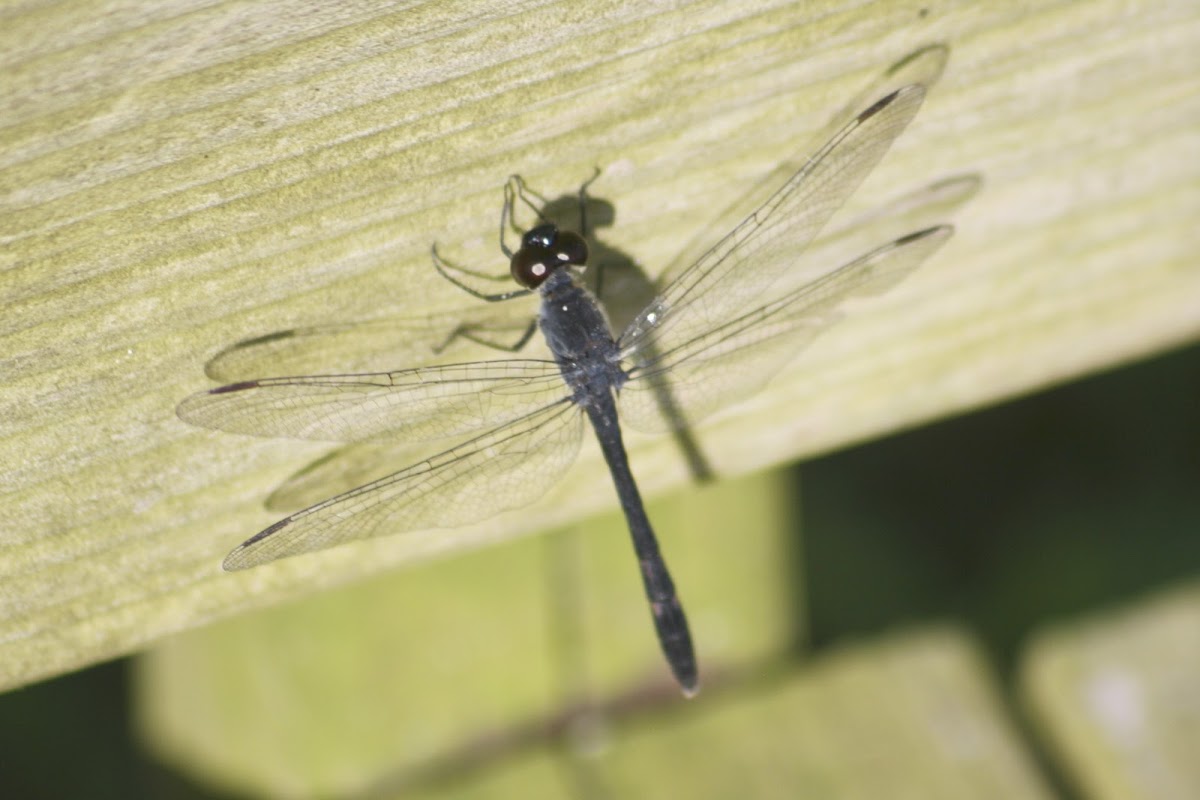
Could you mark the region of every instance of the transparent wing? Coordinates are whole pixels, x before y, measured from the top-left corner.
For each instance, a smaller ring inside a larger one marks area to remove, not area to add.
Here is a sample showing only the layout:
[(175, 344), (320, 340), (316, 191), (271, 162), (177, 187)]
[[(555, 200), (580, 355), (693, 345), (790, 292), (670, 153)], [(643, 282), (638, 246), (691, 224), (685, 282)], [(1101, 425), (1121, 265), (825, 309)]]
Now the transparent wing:
[[(811, 160), (811, 155), (819, 151), (832, 140), (865, 109), (877, 101), (908, 85), (920, 85), (928, 89), (936, 83), (944, 70), (950, 52), (944, 45), (932, 45), (914, 52), (893, 65), (847, 102), (795, 157), (780, 163), (748, 192), (737, 198), (680, 251), (659, 277), (659, 286), (668, 286), (711, 249), (717, 237), (734, 228), (754, 213)], [(821, 273), (828, 271), (830, 263), (841, 264), (877, 245), (898, 237), (904, 233), (933, 225), (942, 217), (928, 223), (912, 225), (889, 235), (881, 235), (868, 241), (842, 258), (821, 262)], [(796, 285), (818, 276), (810, 273), (802, 273)], [(797, 270), (794, 265), (786, 268), (789, 276)]]
[(459, 435), (522, 417), (532, 410), (569, 394), (557, 366), (551, 361), (516, 359), (425, 367), (385, 373), (270, 378), (237, 383), (186, 397), (177, 408), (178, 417), (189, 423), (230, 432), (259, 436), (338, 441), (358, 441), (386, 437), (426, 440)]
[(274, 490), (264, 502), (265, 509), (281, 513), (290, 513), (379, 479), (395, 471), (397, 467), (415, 463), (436, 453), (445, 447), (444, 442), (372, 441), (355, 443), (341, 447), (310, 463), (290, 476)]
[[(634, 428), (650, 432), (689, 427), (721, 407), (751, 395), (813, 339), (841, 317), (834, 308), (852, 295), (869, 295), (886, 291), (914, 270), (953, 234), (951, 226), (939, 226), (905, 236), (860, 258), (776, 300), (644, 362), (630, 369), (630, 381), (622, 388), (621, 419)], [(663, 392), (668, 392), (671, 402), (664, 407)]]
[[(897, 239), (908, 233), (933, 227), (950, 216), (977, 193), (983, 181), (976, 173), (949, 177), (894, 198), (830, 230), (823, 231), (788, 269), (788, 278), (794, 275), (818, 277), (828, 272), (830, 264), (844, 264), (879, 243)], [(672, 427), (679, 429), (688, 427), (686, 412), (691, 411), (693, 417), (703, 417), (711, 407), (720, 407), (720, 393), (715, 390), (705, 403), (693, 400), (692, 408), (680, 408), (667, 377), (647, 374), (647, 383), (636, 386), (637, 392), (653, 392), (656, 409), (645, 408), (631, 414), (645, 419), (642, 428), (657, 431)], [(786, 361), (786, 352), (795, 353), (806, 344), (804, 331), (796, 329), (790, 336), (773, 339), (773, 346), (785, 348), (782, 358)], [(814, 337), (838, 318), (837, 314), (827, 314), (813, 319), (805, 329)], [(763, 353), (763, 366), (769, 374), (771, 357)], [(645, 403), (650, 395), (641, 394), (632, 403)], [(717, 381), (722, 380), (721, 372), (710, 370)], [(762, 381), (751, 381), (748, 393)], [(688, 395), (695, 398), (697, 392), (691, 391)]]
[(267, 528), (231, 552), (222, 563), (226, 570), (245, 569), (287, 556), (316, 551), (349, 542), (388, 534), (433, 528), (454, 527), (478, 521), (503, 510), (528, 504), (542, 495), (576, 458), (581, 438), (582, 424), (578, 407), (568, 400), (560, 400), (392, 475), (327, 500), (292, 515)]
[(464, 360), (464, 352), (458, 345), (467, 343), (465, 339), (454, 337), (455, 331), (465, 326), (477, 331), (491, 332), (499, 343), (518, 340), (537, 310), (523, 303), (517, 309), (507, 304), (478, 305), (458, 311), (410, 317), (390, 317), (343, 324), (332, 324), (289, 329), (237, 342), (214, 356), (205, 367), (206, 375), (217, 381), (234, 382), (266, 375), (291, 375), (381, 372), (399, 364), (426, 365)]
[(955, 212), (978, 192), (983, 181), (977, 174), (965, 174), (946, 178), (893, 198), (839, 225), (831, 226), (802, 253), (793, 266), (788, 268), (788, 279), (794, 270), (815, 279), (828, 272), (832, 265), (845, 264), (885, 242), (891, 242), (913, 232), (935, 227), (954, 217)]
[[(719, 242), (665, 286), (659, 296), (629, 326), (619, 340), (624, 357), (638, 362), (639, 353), (671, 350), (753, 307), (754, 301), (795, 264), (800, 253), (866, 177), (922, 105), (927, 85), (938, 78), (945, 60), (945, 49), (936, 48), (919, 53), (889, 71), (883, 85), (888, 86), (900, 79), (912, 81), (881, 96), (843, 125), (816, 153)], [(784, 282), (784, 293), (812, 277), (797, 273)], [(759, 188), (747, 196), (756, 202), (767, 190)], [(732, 208), (740, 211), (747, 201), (741, 201)], [(779, 169), (771, 177), (778, 180)]]

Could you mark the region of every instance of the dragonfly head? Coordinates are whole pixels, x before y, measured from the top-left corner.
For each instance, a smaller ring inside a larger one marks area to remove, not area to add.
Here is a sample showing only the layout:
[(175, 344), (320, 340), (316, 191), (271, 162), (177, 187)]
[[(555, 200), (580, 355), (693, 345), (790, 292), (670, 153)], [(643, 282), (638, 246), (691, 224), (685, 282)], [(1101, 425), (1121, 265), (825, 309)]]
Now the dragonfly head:
[(532, 228), (522, 236), (521, 246), (511, 259), (510, 268), (514, 280), (524, 288), (537, 289), (553, 271), (565, 266), (585, 266), (588, 255), (588, 247), (582, 236), (570, 231), (559, 231), (555, 225), (547, 223)]

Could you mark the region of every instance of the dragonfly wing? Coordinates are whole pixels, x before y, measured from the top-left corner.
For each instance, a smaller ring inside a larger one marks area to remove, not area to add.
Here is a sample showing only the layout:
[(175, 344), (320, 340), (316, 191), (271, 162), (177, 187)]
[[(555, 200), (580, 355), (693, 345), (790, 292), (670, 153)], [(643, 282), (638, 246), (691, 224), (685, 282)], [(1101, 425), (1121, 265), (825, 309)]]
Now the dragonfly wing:
[(268, 510), (281, 513), (290, 513), (366, 484), (394, 472), (397, 467), (417, 462), (444, 449), (444, 442), (372, 442), (354, 443), (341, 447), (310, 463), (290, 476), (274, 490), (263, 504)]
[[(755, 306), (754, 301), (795, 263), (800, 253), (866, 177), (917, 112), (927, 91), (924, 83), (909, 83), (883, 96), (861, 110), (759, 206), (722, 239), (663, 289), (657, 298), (631, 323), (619, 340), (623, 355), (636, 363), (640, 352), (671, 350)], [(812, 277), (797, 275), (785, 283), (784, 292)], [(750, 194), (756, 198), (766, 193), (758, 189)], [(935, 80), (941, 66), (927, 77)]]
[(568, 393), (557, 366), (551, 361), (516, 359), (425, 367), (385, 373), (268, 378), (237, 383), (186, 397), (177, 408), (178, 417), (191, 424), (247, 435), (335, 441), (360, 441), (383, 437), (429, 440), (461, 435), (518, 418)]
[[(714, 244), (713, 234), (722, 234), (733, 229), (763, 206), (776, 191), (804, 168), (811, 155), (818, 152), (867, 107), (905, 86), (918, 84), (928, 90), (939, 80), (948, 59), (948, 49), (941, 45), (933, 45), (916, 51), (892, 66), (851, 99), (794, 157), (780, 163), (751, 189), (731, 204), (682, 250), (676, 256), (660, 276), (659, 284), (666, 287), (702, 257)], [(898, 231), (892, 236), (883, 235), (868, 241), (861, 247), (839, 259), (823, 262), (827, 271), (829, 263), (843, 263), (881, 242), (887, 241), (909, 231), (923, 229), (944, 218), (940, 217), (926, 224), (917, 224)]]
[(499, 342), (515, 341), (527, 327), (536, 312), (525, 305), (518, 314), (512, 309), (500, 309), (498, 304), (487, 305), (463, 310), (422, 316), (382, 318), (351, 323), (320, 325), (284, 330), (237, 342), (214, 356), (205, 367), (206, 374), (214, 380), (228, 383), (268, 375), (290, 375), (381, 372), (396, 364), (425, 365), (464, 359), (456, 345), (466, 339), (454, 339), (455, 331), (467, 327), (474, 331), (491, 331)]
[(955, 212), (979, 192), (983, 181), (978, 174), (964, 174), (946, 178), (896, 197), (853, 218), (844, 224), (831, 226), (804, 251), (787, 273), (785, 280), (791, 284), (794, 271), (815, 278), (827, 273), (832, 265), (845, 264), (885, 242), (890, 242), (913, 232), (935, 227), (952, 218)]
[(565, 399), (546, 406), (394, 474), (322, 502), (294, 514), (265, 529), (231, 552), (223, 563), (225, 570), (244, 569), (282, 558), (386, 534), (445, 527), (455, 527), (482, 520), (495, 513), (527, 504), (541, 496), (575, 459), (581, 441), (582, 421), (577, 405)]
[(770, 303), (669, 350), (665, 350), (629, 369), (630, 381), (622, 388), (621, 418), (636, 429), (652, 432), (691, 426), (719, 408), (752, 395), (785, 364), (842, 315), (835, 308), (850, 296), (877, 294), (891, 288), (920, 265), (953, 234), (951, 226), (939, 226), (902, 237)]

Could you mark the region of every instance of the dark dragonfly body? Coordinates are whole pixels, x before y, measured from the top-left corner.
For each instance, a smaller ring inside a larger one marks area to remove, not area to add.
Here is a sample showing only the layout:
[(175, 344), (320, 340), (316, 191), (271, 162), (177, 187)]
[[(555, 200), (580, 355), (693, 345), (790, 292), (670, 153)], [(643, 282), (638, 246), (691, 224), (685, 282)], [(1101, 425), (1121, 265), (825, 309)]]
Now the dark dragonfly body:
[(595, 297), (572, 273), (571, 267), (585, 266), (587, 254), (585, 241), (571, 232), (559, 233), (553, 225), (545, 224), (532, 229), (522, 238), (522, 247), (512, 258), (512, 274), (519, 284), (540, 291), (539, 325), (566, 384), (572, 389), (571, 400), (586, 412), (612, 476), (630, 531), (660, 644), (676, 679), (687, 695), (696, 692), (698, 681), (696, 660), (687, 621), (630, 468), (619, 425), (615, 396), (630, 378), (621, 366), (620, 348), (613, 337), (607, 319)]

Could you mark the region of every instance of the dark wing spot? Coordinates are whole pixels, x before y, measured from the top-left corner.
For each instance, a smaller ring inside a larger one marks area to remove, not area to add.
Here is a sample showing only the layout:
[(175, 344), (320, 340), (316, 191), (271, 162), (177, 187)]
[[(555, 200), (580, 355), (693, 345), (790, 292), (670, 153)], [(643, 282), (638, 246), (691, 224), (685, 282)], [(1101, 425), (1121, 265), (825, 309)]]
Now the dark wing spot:
[(255, 380), (244, 381), (231, 384), (213, 389), (208, 392), (210, 394), (219, 394), (245, 390), (260, 386), (262, 382)]
[(876, 114), (895, 100), (900, 90), (898, 89), (878, 100), (858, 115), (857, 120), (860, 123), (868, 119)]
[(907, 234), (897, 239), (894, 244), (900, 246), (933, 234), (950, 226), (936, 226), (917, 231)]

